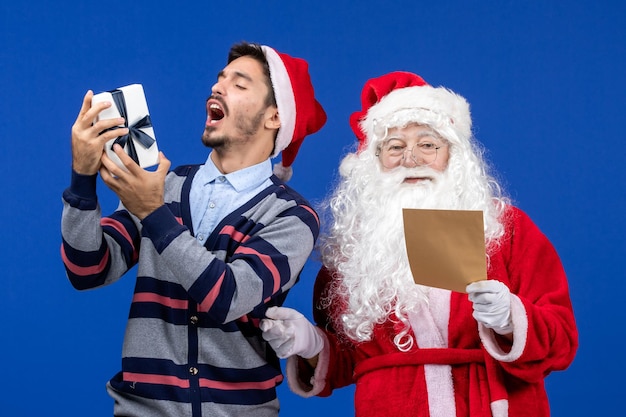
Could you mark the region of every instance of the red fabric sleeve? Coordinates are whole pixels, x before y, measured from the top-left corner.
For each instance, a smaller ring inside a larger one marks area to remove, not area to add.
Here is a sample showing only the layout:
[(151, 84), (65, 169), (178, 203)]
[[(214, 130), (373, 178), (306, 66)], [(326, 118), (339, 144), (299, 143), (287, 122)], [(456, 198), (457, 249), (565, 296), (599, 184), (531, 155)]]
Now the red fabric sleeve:
[[(501, 362), (502, 367), (509, 373), (529, 382), (539, 382), (552, 371), (566, 369), (574, 358), (578, 345), (578, 335), (565, 272), (558, 255), (551, 243), (526, 214), (517, 208), (511, 207), (507, 227), (509, 231), (500, 251), (502, 257), (493, 259), (492, 269), (506, 271), (508, 278), (505, 282), (513, 293), (520, 298), (526, 311), (528, 323), (527, 344), (520, 358), (512, 362)], [(503, 276), (489, 277), (502, 280)]]

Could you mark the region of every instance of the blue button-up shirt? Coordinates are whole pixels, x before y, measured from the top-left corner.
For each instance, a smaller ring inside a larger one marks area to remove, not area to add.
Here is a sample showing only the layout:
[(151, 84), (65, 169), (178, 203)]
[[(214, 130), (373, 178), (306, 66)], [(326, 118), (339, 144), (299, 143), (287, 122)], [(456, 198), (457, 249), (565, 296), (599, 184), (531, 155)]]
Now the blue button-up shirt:
[(272, 167), (270, 159), (255, 165), (227, 174), (222, 174), (215, 165), (209, 156), (204, 165), (200, 167), (193, 179), (189, 197), (194, 234), (197, 240), (203, 244), (220, 221), (227, 215), (248, 201), (257, 194), (271, 184)]

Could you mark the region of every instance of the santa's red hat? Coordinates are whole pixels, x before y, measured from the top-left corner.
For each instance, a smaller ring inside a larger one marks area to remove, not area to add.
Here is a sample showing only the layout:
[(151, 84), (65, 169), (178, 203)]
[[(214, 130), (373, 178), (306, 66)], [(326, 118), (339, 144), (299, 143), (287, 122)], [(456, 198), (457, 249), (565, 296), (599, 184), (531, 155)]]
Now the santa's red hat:
[(460, 139), (468, 139), (471, 135), (471, 118), (468, 103), (463, 97), (443, 87), (431, 87), (421, 76), (408, 72), (396, 71), (367, 81), (362, 91), (361, 98), (362, 109), (352, 114), (350, 118), (350, 124), (359, 142), (357, 153), (361, 152), (374, 142), (384, 139), (387, 129), (394, 127), (403, 127), (411, 123), (416, 123), (430, 126), (449, 140), (453, 140), (451, 131)]
[(325, 124), (327, 117), (322, 105), (316, 100), (308, 69), (308, 63), (304, 60), (281, 53), (268, 46), (261, 45), (269, 65), (271, 82), (272, 82), (281, 124), (275, 143), (274, 158), (282, 151), (282, 161), (274, 166), (274, 173), (283, 180), (288, 181), (292, 174), (292, 165), (299, 149), (305, 137), (318, 131)]

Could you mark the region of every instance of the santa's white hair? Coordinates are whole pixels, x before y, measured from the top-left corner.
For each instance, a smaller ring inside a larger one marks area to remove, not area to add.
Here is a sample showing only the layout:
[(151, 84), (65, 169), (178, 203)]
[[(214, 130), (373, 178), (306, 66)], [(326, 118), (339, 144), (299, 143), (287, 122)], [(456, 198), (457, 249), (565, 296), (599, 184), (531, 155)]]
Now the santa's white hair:
[[(463, 98), (446, 89), (423, 86), (405, 88), (393, 91), (371, 108), (361, 126), (367, 137), (367, 147), (360, 152), (348, 154), (339, 165), (340, 180), (334, 191), (321, 209), (331, 227), (320, 236), (319, 247), (323, 264), (341, 278), (333, 282), (321, 299), (322, 306), (345, 306), (339, 309), (334, 308), (333, 325), (350, 339), (359, 342), (371, 340), (374, 326), (392, 318), (401, 321), (404, 329), (393, 340), (400, 351), (410, 350), (414, 342), (409, 329), (408, 312), (427, 303), (428, 288), (414, 284), (408, 261), (404, 239), (402, 208), (483, 210), (487, 253), (487, 257), (497, 246), (504, 232), (503, 215), (508, 201), (497, 182), (488, 172), (482, 149), (472, 136), (468, 105)], [(441, 173), (427, 167), (406, 168), (399, 167), (389, 172), (383, 172), (376, 152), (388, 129), (394, 127), (402, 128), (410, 124), (428, 125), (449, 144), (449, 157), (447, 168)], [(403, 180), (408, 176), (417, 177), (430, 176), (434, 181), (424, 181), (418, 184), (404, 184)], [(418, 101), (425, 93), (430, 103), (425, 104)], [(447, 105), (443, 110), (440, 101)]]

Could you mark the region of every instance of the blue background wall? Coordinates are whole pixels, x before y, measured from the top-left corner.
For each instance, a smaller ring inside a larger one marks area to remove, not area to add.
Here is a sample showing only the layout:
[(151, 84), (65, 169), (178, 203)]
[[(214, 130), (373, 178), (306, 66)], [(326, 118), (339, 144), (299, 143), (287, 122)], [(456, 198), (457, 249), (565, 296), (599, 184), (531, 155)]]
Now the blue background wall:
[[(308, 60), (318, 97), (330, 115), (325, 129), (306, 140), (296, 161), (292, 185), (315, 203), (326, 196), (335, 177), (338, 161), (355, 142), (347, 121), (350, 113), (359, 107), (359, 93), (366, 79), (397, 69), (417, 72), (433, 85), (445, 85), (466, 97), (471, 104), (477, 137), (489, 150), (488, 156), (515, 202), (531, 216), (558, 249), (567, 272), (582, 343), (575, 361), (567, 371), (551, 374), (546, 381), (554, 416), (605, 415), (621, 406), (621, 386), (612, 378), (626, 372), (620, 340), (623, 336), (624, 248), (624, 127), (626, 5), (622, 2), (573, 1), (569, 2), (534, 1), (331, 1), (149, 2), (144, 0), (95, 2), (38, 0), (27, 2), (2, 2), (0, 9), (0, 162), (3, 203), (0, 207), (4, 240), (0, 257), (0, 357), (3, 362), (0, 416), (109, 416), (113, 405), (104, 390), (105, 381), (118, 370), (123, 332), (134, 279), (132, 273), (112, 287), (81, 293), (71, 288), (59, 258), (61, 195), (70, 178), (70, 130), (86, 90), (102, 91), (133, 83), (143, 83), (160, 146), (174, 165), (204, 161), (208, 153), (199, 140), (205, 121), (204, 101), (232, 43), (245, 40), (263, 43)], [(352, 388), (341, 389), (330, 398), (304, 400), (290, 393), (284, 384), (279, 388), (284, 416), (352, 415)], [(319, 264), (311, 260), (286, 304), (309, 314), (312, 283)], [(116, 208), (116, 197), (100, 183), (100, 197), (105, 213)]]

